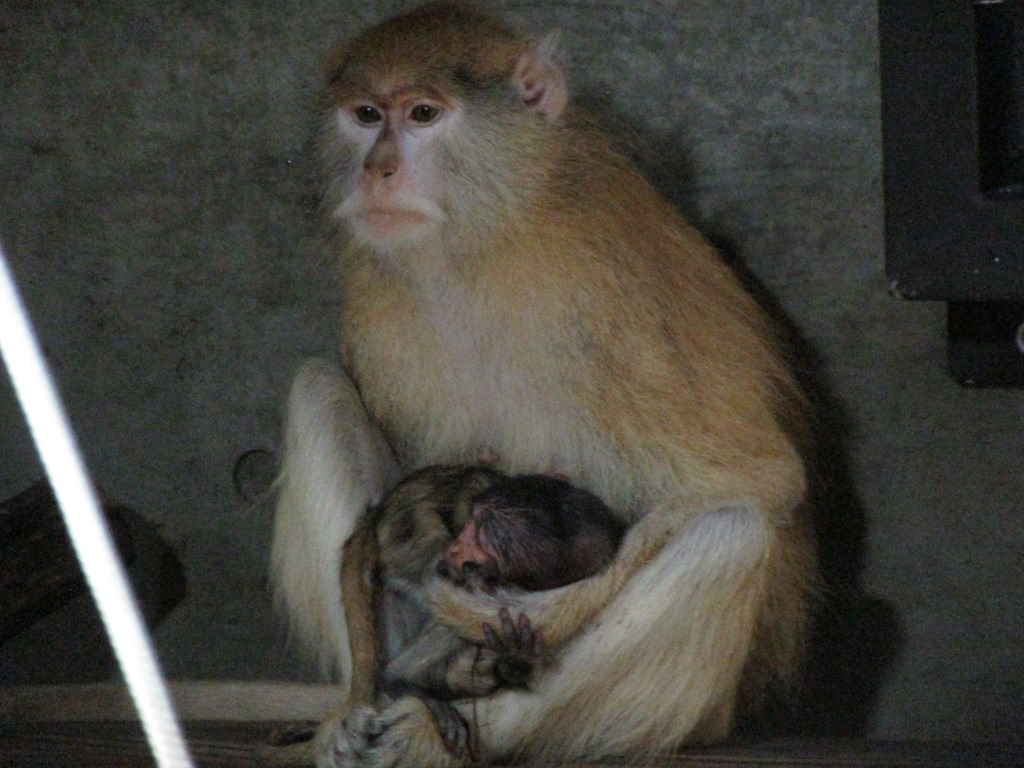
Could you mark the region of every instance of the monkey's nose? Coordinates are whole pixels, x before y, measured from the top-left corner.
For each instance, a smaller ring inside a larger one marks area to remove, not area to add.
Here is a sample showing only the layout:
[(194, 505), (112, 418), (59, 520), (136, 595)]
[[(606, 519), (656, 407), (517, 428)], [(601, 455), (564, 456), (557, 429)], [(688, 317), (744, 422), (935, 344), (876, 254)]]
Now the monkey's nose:
[(471, 561), (466, 561), (462, 566), (460, 571), (462, 579), (468, 582), (479, 578), (482, 573), (482, 567), (479, 563)]
[(454, 579), (454, 575), (453, 570), (448, 563), (446, 558), (441, 558), (437, 563), (436, 570), (437, 574), (443, 578)]

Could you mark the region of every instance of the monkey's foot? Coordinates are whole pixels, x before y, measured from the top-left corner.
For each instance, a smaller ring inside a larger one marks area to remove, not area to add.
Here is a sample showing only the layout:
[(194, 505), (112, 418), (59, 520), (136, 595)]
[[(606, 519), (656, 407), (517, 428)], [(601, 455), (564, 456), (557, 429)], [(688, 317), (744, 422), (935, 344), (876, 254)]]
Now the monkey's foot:
[(528, 617), (522, 613), (513, 621), (510, 611), (504, 607), (499, 610), (499, 624), (497, 630), (489, 624), (484, 625), (485, 648), (495, 654), (494, 675), (499, 683), (509, 687), (525, 688), (534, 670), (542, 660), (543, 638), (540, 630), (534, 631)]
[(332, 719), (324, 722), (317, 735), (315, 751), (317, 768), (350, 768), (364, 764), (364, 758), (371, 748), (372, 744), (381, 731), (376, 711), (368, 707), (360, 707), (341, 720)]
[(435, 724), (448, 752), (459, 757), (463, 757), (467, 754), (469, 746), (469, 728), (462, 716), (450, 703), (432, 698), (424, 698), (423, 702), (434, 716)]
[[(457, 768), (465, 764), (467, 755), (468, 729), (456, 712), (449, 706), (450, 713), (443, 725), (423, 700), (407, 695), (380, 712), (367, 708), (357, 709), (328, 732), (320, 734), (317, 755), (317, 768), (398, 768), (402, 766), (415, 766), (425, 768)], [(455, 749), (450, 751), (441, 732), (443, 728)], [(452, 728), (461, 729), (461, 735), (449, 732)], [(450, 715), (458, 719), (458, 725), (453, 724)]]

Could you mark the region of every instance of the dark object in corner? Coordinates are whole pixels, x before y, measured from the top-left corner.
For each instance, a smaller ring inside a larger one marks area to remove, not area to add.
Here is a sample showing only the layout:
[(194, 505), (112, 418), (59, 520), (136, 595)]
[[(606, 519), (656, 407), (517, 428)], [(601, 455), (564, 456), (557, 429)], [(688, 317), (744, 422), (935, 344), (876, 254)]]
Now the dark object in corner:
[[(86, 590), (84, 578), (71, 545), (52, 491), (46, 481), (40, 481), (8, 501), (0, 503), (0, 644), (41, 618), (61, 607)], [(104, 512), (122, 560), (126, 565), (134, 560), (135, 553), (130, 530), (124, 511), (114, 506), (105, 505)]]
[(968, 0), (939, 4), (929, 0), (881, 0), (880, 13), (886, 260), (892, 293), (906, 299), (938, 300), (949, 303), (949, 356), (951, 373), (958, 381), (973, 386), (1024, 386), (1024, 352), (1004, 330), (1015, 305), (1024, 305), (1024, 0)]
[(956, 302), (948, 305), (949, 362), (951, 374), (956, 381), (967, 386), (999, 386), (1016, 387), (1024, 384), (1024, 303), (984, 303)]

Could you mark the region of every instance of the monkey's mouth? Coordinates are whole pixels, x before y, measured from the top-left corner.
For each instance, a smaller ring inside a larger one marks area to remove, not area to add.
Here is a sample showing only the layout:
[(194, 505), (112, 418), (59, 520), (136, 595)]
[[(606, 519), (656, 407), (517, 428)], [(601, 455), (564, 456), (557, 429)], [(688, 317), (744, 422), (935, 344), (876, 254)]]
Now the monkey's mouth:
[(383, 240), (388, 241), (396, 237), (404, 237), (424, 230), (431, 224), (444, 221), (445, 215), (441, 208), (433, 202), (401, 190), (390, 195), (371, 195), (358, 190), (345, 200), (336, 212), (339, 217), (347, 221), (355, 234), (371, 241)]
[(436, 219), (426, 211), (401, 207), (380, 207), (376, 206), (357, 210), (349, 215), (350, 225), (354, 233), (372, 243), (387, 244), (418, 236), (429, 231)]
[(376, 229), (386, 230), (421, 225), (427, 223), (431, 218), (422, 211), (399, 208), (387, 208), (376, 207), (363, 210), (354, 216)]
[(493, 563), (465, 562), (459, 567), (454, 567), (443, 558), (438, 562), (437, 569), (438, 575), (450, 581), (456, 586), (465, 588), (471, 591), (482, 591), (493, 595), (498, 585), (499, 575), (497, 570)]

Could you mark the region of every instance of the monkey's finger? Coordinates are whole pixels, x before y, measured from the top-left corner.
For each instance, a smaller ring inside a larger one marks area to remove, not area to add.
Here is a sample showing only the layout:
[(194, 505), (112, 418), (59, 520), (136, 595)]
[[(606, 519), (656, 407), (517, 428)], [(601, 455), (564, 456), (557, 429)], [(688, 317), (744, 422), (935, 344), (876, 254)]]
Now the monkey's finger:
[(437, 730), (447, 750), (454, 755), (459, 756), (465, 754), (469, 741), (468, 725), (455, 708), (446, 702), (426, 698), (421, 700), (433, 716)]
[(535, 634), (532, 628), (532, 624), (524, 613), (520, 613), (517, 618), (515, 630), (515, 638), (518, 646), (521, 650), (535, 656), (536, 643)]
[(369, 707), (360, 707), (351, 713), (334, 728), (334, 733), (322, 743), (319, 749), (323, 750), (317, 763), (333, 766), (341, 766), (361, 764), (370, 752), (382, 731), (379, 717), (376, 711)]
[(514, 622), (510, 613), (507, 607), (502, 607), (499, 612), (499, 617), (501, 625), (501, 632), (506, 642), (511, 642), (518, 645), (519, 637), (516, 622)]
[(522, 611), (518, 616), (516, 622), (516, 629), (520, 635), (524, 635), (530, 633), (533, 628), (529, 619)]
[(350, 720), (349, 729), (361, 735), (369, 745), (372, 745), (388, 726), (384, 722), (377, 711), (368, 707), (361, 707)]
[(495, 629), (492, 625), (484, 623), (483, 627), (484, 637), (483, 647), (491, 651), (500, 656), (507, 655), (514, 652), (518, 649), (518, 639), (514, 633), (510, 634), (508, 627), (503, 624), (500, 629), (500, 631)]
[(484, 646), (493, 650), (501, 650), (502, 644), (497, 634), (491, 625), (487, 623), (483, 623)]
[(532, 656), (537, 657), (541, 656), (544, 650), (545, 643), (542, 630), (538, 629), (531, 634), (531, 643), (530, 652)]

